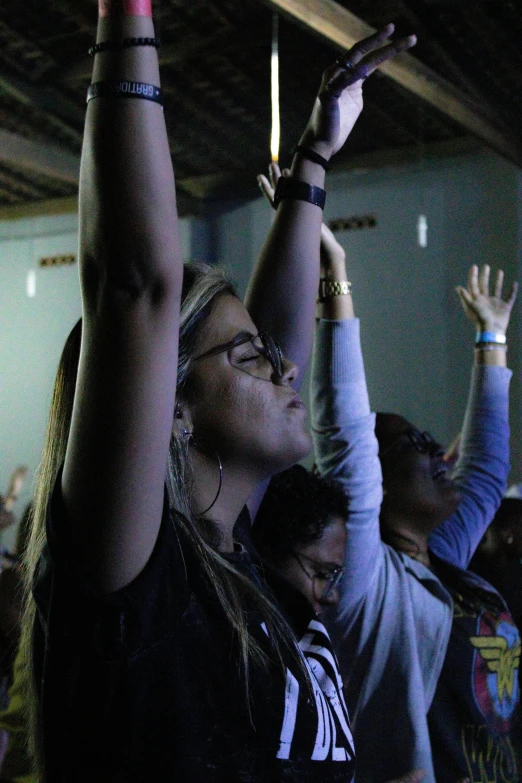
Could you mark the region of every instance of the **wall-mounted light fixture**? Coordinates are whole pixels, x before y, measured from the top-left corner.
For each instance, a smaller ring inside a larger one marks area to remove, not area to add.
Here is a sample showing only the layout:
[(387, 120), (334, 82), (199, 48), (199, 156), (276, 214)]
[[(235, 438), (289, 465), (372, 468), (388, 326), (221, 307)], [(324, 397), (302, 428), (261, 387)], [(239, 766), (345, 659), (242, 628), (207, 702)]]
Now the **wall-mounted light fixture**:
[(424, 214), (419, 215), (417, 224), (418, 242), (419, 246), (425, 248), (428, 244), (428, 225), (427, 218)]
[(34, 298), (36, 295), (36, 270), (32, 269), (28, 271), (26, 282), (26, 293), (29, 298)]
[(50, 267), (62, 266), (66, 266), (71, 265), (75, 263), (76, 259), (75, 255), (71, 254), (65, 255), (59, 255), (48, 257), (40, 258), (39, 262), (39, 266), (43, 268)]
[(371, 214), (370, 215), (356, 216), (335, 219), (328, 221), (328, 226), (333, 232), (348, 231), (375, 228), (377, 225), (377, 219), (375, 215)]

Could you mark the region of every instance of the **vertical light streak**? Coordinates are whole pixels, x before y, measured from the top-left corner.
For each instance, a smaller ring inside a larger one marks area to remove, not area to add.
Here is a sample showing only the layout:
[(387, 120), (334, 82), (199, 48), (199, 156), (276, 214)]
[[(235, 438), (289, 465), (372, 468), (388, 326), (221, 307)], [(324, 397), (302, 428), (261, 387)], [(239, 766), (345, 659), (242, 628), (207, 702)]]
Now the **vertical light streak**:
[(35, 270), (29, 270), (26, 280), (26, 293), (29, 298), (34, 298), (36, 295), (36, 274)]
[(272, 116), (271, 139), (270, 145), (271, 149), (271, 158), (273, 162), (278, 162), (279, 157), (280, 137), (280, 120), (279, 97), (279, 58), (278, 35), (278, 16), (276, 12), (273, 13), (272, 36), (271, 73), (271, 98)]
[(418, 242), (419, 246), (425, 248), (428, 244), (428, 224), (426, 215), (421, 214), (418, 218), (417, 228), (418, 238)]

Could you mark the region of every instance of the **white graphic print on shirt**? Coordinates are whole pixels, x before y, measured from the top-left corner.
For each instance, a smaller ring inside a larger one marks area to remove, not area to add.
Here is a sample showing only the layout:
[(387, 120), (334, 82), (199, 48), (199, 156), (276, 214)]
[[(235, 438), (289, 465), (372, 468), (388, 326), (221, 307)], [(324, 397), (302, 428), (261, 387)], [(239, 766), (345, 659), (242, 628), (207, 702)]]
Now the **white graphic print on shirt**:
[[(312, 685), (318, 719), (315, 741), (311, 753), (311, 760), (320, 761), (345, 761), (353, 759), (355, 755), (347, 708), (344, 700), (342, 680), (338, 668), (338, 664), (326, 628), (317, 620), (312, 620), (299, 643)], [(279, 748), (277, 755), (278, 759), (290, 759), (292, 743), (299, 732), (298, 710), (299, 682), (287, 668), (285, 696), (285, 708)]]

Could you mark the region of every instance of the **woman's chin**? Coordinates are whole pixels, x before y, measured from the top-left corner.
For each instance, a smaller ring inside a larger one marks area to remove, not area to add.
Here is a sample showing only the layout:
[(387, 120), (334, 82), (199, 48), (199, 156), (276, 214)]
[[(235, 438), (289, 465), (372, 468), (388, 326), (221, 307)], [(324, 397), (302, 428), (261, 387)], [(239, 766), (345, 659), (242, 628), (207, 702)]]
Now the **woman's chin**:
[(296, 455), (290, 464), (294, 464), (304, 459), (311, 453), (313, 444), (311, 437), (307, 430), (303, 435), (303, 436), (297, 444), (296, 442)]

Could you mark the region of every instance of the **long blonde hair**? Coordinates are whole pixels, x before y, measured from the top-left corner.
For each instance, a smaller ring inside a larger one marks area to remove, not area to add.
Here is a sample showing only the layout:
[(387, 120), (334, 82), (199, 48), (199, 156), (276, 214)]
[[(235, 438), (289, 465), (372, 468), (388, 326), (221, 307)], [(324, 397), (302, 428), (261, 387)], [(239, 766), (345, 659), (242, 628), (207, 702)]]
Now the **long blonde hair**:
[(34, 670), (33, 649), (33, 632), (36, 613), (36, 607), (32, 592), (32, 587), (40, 557), (46, 540), (46, 517), (48, 505), (59, 470), (64, 460), (71, 422), (81, 342), (81, 319), (72, 329), (66, 341), (58, 366), (41, 460), (38, 471), (32, 517), (32, 525), (23, 561), (25, 582), (25, 603), (20, 644), (22, 657), (27, 663), (30, 674), (27, 689), (26, 717), (28, 732), (28, 750), (35, 763), (39, 781), (43, 779), (43, 753), (37, 682), (33, 675)]
[[(172, 435), (166, 474), (166, 481), (171, 509), (179, 513), (173, 514), (173, 523), (182, 529), (200, 564), (204, 577), (215, 594), (229, 622), (237, 643), (238, 657), (245, 683), (247, 704), (250, 711), (249, 671), (252, 665), (266, 667), (269, 661), (266, 654), (252, 634), (247, 623), (247, 607), (256, 607), (263, 617), (273, 649), (273, 655), (284, 675), (284, 651), (288, 652), (308, 679), (307, 671), (292, 631), (268, 593), (239, 571), (217, 551), (210, 523), (194, 514), (191, 501), (192, 476), (190, 455), (186, 440)], [(32, 529), (26, 556), (26, 603), (21, 642), (26, 657), (34, 673), (32, 657), (35, 605), (31, 590), (39, 560), (45, 543), (45, 524), (49, 500), (60, 468), (64, 460), (70, 428), (81, 340), (81, 322), (78, 322), (69, 335), (62, 353), (56, 377), (45, 442), (38, 474)], [(185, 265), (180, 322), (177, 394), (181, 399), (189, 375), (199, 333), (210, 314), (217, 296), (226, 294), (235, 295), (233, 287), (218, 268), (199, 264)], [(36, 684), (33, 678), (28, 712), (30, 748), (38, 767), (42, 769), (41, 729)]]

